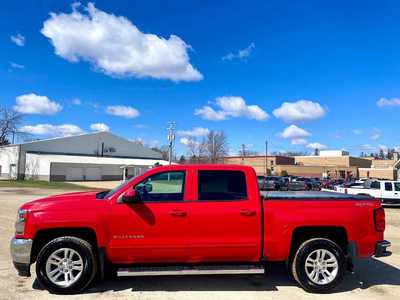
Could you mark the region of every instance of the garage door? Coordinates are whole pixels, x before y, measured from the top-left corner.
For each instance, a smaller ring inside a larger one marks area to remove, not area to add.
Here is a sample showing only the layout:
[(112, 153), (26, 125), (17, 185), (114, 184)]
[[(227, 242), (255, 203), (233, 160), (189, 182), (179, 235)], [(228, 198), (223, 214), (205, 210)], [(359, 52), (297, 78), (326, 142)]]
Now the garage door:
[(93, 180), (98, 181), (102, 179), (101, 173), (101, 169), (99, 168), (87, 168), (86, 171), (86, 180)]
[(83, 174), (84, 176), (83, 168), (73, 167), (67, 167), (66, 170), (66, 180), (69, 181), (83, 181), (84, 177)]

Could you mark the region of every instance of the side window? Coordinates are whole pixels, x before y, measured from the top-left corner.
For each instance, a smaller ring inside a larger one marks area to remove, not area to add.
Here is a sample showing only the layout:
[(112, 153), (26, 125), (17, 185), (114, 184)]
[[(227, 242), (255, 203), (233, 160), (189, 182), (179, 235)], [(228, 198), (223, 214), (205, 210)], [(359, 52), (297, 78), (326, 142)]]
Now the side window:
[(208, 201), (231, 200), (242, 200), (247, 199), (247, 195), (246, 182), (245, 174), (241, 171), (204, 171), (200, 170), (198, 173), (198, 200)]
[(385, 182), (385, 191), (393, 191), (392, 184), (391, 182)]
[(155, 174), (148, 177), (136, 185), (134, 188), (138, 196), (143, 202), (154, 201), (158, 201), (162, 202), (167, 201), (184, 201), (185, 171), (174, 171), (172, 172), (164, 172)]
[(371, 183), (371, 189), (380, 189), (380, 182), (375, 181)]
[(399, 182), (396, 182), (394, 183), (395, 191), (400, 191), (400, 183)]

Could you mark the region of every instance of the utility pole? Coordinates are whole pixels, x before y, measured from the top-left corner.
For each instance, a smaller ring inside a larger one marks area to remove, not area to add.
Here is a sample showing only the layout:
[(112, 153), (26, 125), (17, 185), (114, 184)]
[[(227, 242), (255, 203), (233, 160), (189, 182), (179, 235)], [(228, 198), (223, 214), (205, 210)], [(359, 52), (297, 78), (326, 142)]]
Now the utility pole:
[(244, 164), (244, 157), (246, 156), (245, 153), (246, 149), (245, 151), (246, 146), (243, 144), (242, 145), (242, 164)]
[(169, 131), (168, 138), (167, 136), (169, 143), (169, 152), (168, 150), (169, 163), (171, 166), (172, 161), (173, 145), (174, 147), (175, 137), (174, 131), (175, 129), (175, 121), (172, 121), (168, 122), (169, 127), (167, 128), (165, 128)]
[(267, 176), (268, 164), (268, 143), (266, 139), (265, 144), (265, 176)]

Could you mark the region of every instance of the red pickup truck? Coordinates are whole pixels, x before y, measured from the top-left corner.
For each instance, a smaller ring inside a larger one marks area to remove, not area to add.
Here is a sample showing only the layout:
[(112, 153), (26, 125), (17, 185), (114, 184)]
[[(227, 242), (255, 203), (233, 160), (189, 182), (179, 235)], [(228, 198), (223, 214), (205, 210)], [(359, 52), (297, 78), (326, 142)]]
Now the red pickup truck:
[(255, 172), (251, 167), (226, 165), (175, 165), (154, 168), (110, 191), (90, 191), (53, 196), (24, 204), (18, 211), (15, 236), (11, 243), (11, 251), (15, 267), (21, 276), (30, 276), (30, 265), (36, 262), (36, 274), (40, 285), (54, 293), (76, 293), (87, 287), (95, 278), (102, 279), (111, 276), (175, 274), (256, 273), (263, 272), (269, 261), (286, 261), (294, 278), (307, 292), (326, 292), (338, 285), (347, 270), (353, 270), (358, 258), (386, 256), (391, 254), (386, 249), (391, 244), (384, 240), (385, 214), (379, 201), (363, 196), (318, 192), (276, 192), (260, 193)]

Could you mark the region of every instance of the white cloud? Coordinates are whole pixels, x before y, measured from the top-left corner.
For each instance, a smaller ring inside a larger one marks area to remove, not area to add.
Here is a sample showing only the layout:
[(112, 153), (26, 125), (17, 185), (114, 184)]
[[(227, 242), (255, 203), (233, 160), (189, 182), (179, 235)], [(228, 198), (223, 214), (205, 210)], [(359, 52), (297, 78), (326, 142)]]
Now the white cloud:
[(371, 132), (371, 136), (369, 137), (370, 139), (376, 141), (374, 140), (378, 140), (381, 136), (381, 132), (382, 132), (381, 130), (377, 128), (373, 128)]
[(80, 99), (76, 98), (74, 99), (73, 100), (73, 104), (76, 105), (81, 105), (82, 103)]
[(27, 133), (35, 135), (47, 136), (54, 137), (58, 137), (69, 136), (83, 133), (84, 131), (77, 126), (72, 124), (55, 125), (47, 124), (39, 124), (33, 126), (29, 125), (21, 127), (19, 130), (21, 132)]
[(124, 117), (129, 119), (130, 118), (135, 118), (139, 116), (139, 111), (136, 109), (132, 107), (128, 106), (117, 105), (115, 106), (107, 106), (106, 111), (106, 113), (113, 115), (118, 116)]
[(155, 147), (161, 143), (157, 140), (152, 140), (146, 143), (146, 145), (148, 145), (150, 147)]
[(203, 108), (195, 110), (195, 115), (201, 115), (203, 119), (218, 121), (225, 120), (229, 117), (245, 117), (250, 119), (254, 119), (258, 121), (265, 121), (269, 119), (269, 115), (257, 105), (247, 105), (245, 101), (242, 97), (226, 96), (221, 97), (216, 97), (216, 104), (221, 110), (215, 110), (209, 106), (204, 106)]
[(378, 146), (381, 151), (382, 149), (384, 153), (387, 154), (388, 152), (388, 147), (386, 145), (380, 144)]
[(240, 50), (239, 50), (237, 54), (230, 53), (222, 57), (222, 60), (231, 60), (235, 58), (239, 58), (242, 59), (250, 56), (252, 51), (255, 47), (255, 45), (253, 41), (249, 46), (244, 49)]
[(198, 137), (204, 136), (208, 134), (210, 129), (201, 127), (196, 127), (191, 130), (180, 130), (176, 133), (181, 136)]
[(15, 35), (17, 36), (10, 36), (11, 41), (12, 41), (17, 45), (22, 47), (23, 45), (24, 47), (25, 41), (25, 37), (20, 34)]
[(109, 14), (96, 8), (91, 2), (79, 12), (80, 3), (73, 3), (71, 13), (50, 13), (50, 18), (45, 21), (41, 30), (42, 34), (51, 40), (56, 54), (71, 62), (77, 62), (81, 60), (90, 62), (96, 70), (115, 77), (135, 77), (139, 78), (148, 77), (159, 79), (169, 79), (175, 81), (196, 81), (204, 79), (202, 74), (191, 65), (187, 51), (191, 46), (187, 44), (178, 36), (172, 34), (168, 39), (152, 34), (142, 32), (125, 17)]
[(294, 145), (303, 145), (307, 144), (307, 140), (305, 139), (300, 138), (296, 139), (292, 139), (291, 144)]
[(356, 135), (360, 135), (364, 132), (363, 131), (358, 129), (355, 129), (351, 132), (354, 132), (352, 133)]
[(62, 110), (62, 106), (56, 102), (52, 101), (46, 96), (41, 96), (31, 93), (32, 94), (27, 94), (16, 97), (16, 101), (17, 105), (13, 107), (15, 111), (26, 114), (34, 114), (53, 115)]
[(306, 146), (307, 148), (312, 149), (316, 149), (320, 150), (327, 149), (327, 146), (316, 142), (315, 143), (311, 143)]
[(396, 106), (400, 106), (400, 98), (393, 98), (389, 99), (382, 97), (381, 99), (376, 102), (378, 103), (376, 103), (378, 107), (382, 107), (386, 106), (391, 107)]
[(394, 149), (396, 152), (400, 152), (400, 146), (395, 146)]
[(183, 145), (188, 146), (192, 144), (197, 145), (201, 144), (195, 140), (191, 138), (183, 137), (184, 138), (180, 138), (180, 143), (185, 144)]
[(295, 125), (290, 125), (289, 127), (285, 128), (285, 129), (282, 133), (278, 134), (281, 137), (287, 139), (303, 139), (307, 137), (311, 136), (311, 133), (303, 129), (298, 127)]
[(370, 152), (376, 152), (377, 150), (377, 148), (376, 147), (369, 144), (363, 144), (362, 146), (361, 144), (361, 148), (363, 151)]
[(143, 129), (148, 128), (148, 125), (142, 124), (136, 124), (133, 126), (134, 128)]
[(90, 129), (91, 129), (95, 131), (108, 131), (110, 130), (109, 126), (105, 125), (107, 124), (101, 123), (95, 123), (90, 125)]
[(10, 62), (11, 67), (20, 69), (24, 69), (24, 65), (22, 65), (12, 62)]
[(301, 100), (291, 103), (285, 102), (278, 108), (273, 111), (274, 116), (277, 118), (282, 119), (286, 122), (304, 122), (321, 118), (325, 116), (325, 111), (323, 107), (318, 103), (307, 100)]

